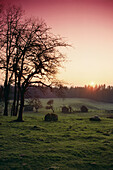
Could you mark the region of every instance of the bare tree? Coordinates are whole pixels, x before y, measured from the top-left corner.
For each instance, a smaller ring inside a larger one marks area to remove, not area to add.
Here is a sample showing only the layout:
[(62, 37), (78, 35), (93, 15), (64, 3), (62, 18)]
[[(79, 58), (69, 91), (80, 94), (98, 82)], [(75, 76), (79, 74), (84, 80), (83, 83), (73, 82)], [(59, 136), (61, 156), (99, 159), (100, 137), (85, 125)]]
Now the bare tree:
[[(7, 27), (5, 31), (6, 33), (6, 37), (4, 33), (3, 43), (3, 47), (6, 51), (4, 57), (5, 58), (1, 57), (1, 60), (5, 69), (5, 81), (4, 85), (5, 89), (4, 94), (5, 92), (5, 101), (8, 101), (7, 96), (8, 98), (8, 91), (10, 83), (14, 82), (15, 86), (14, 101), (16, 101), (16, 97), (17, 90), (18, 88), (18, 102), (17, 107), (18, 109), (19, 99), (19, 92), (20, 94), (20, 107), (18, 116), (17, 121), (23, 121), (23, 117), (24, 97), (25, 93), (29, 85), (36, 83), (39, 85), (46, 86), (50, 86), (55, 78), (55, 76), (57, 72), (59, 67), (61, 67), (61, 61), (62, 63), (65, 59), (65, 58), (59, 50), (61, 47), (65, 47), (69, 45), (63, 41), (59, 36), (56, 36), (52, 34), (44, 21), (37, 19), (28, 19), (22, 20), (22, 10), (15, 7), (14, 6), (10, 12), (10, 9), (6, 16), (7, 20), (6, 19)], [(13, 102), (13, 109), (11, 110), (15, 110), (15, 102)], [(8, 114), (7, 108), (6, 108), (4, 112), (4, 116), (7, 112)], [(7, 102), (5, 105), (7, 106)], [(3, 54), (3, 49), (2, 52)]]
[(14, 72), (15, 60), (17, 56), (16, 55), (16, 47), (18, 36), (17, 38), (16, 33), (18, 29), (20, 26), (20, 20), (23, 14), (22, 10), (18, 7), (13, 6), (6, 9), (5, 8), (2, 12), (1, 17), (0, 27), (1, 25), (0, 36), (1, 34), (0, 48), (1, 46), (0, 51), (1, 69), (4, 69), (5, 73), (4, 90), (4, 98), (5, 102), (4, 115), (8, 116), (8, 103), (10, 88), (11, 83), (12, 83)]

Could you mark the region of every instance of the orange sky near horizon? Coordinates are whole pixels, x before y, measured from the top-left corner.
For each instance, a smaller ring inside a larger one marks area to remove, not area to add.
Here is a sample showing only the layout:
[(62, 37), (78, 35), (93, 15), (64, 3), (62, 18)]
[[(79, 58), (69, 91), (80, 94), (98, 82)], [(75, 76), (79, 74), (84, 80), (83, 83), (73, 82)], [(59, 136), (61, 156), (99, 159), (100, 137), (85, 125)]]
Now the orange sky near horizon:
[(23, 9), (25, 9), (27, 16), (37, 16), (40, 18), (44, 19), (48, 26), (52, 28), (52, 32), (66, 38), (67, 42), (74, 46), (63, 51), (67, 56), (68, 63), (64, 63), (64, 69), (60, 69), (59, 73), (57, 76), (59, 79), (64, 81), (71, 85), (78, 86), (82, 86), (87, 85), (93, 82), (96, 84), (100, 84), (113, 85), (113, 0), (18, 0), (20, 1), (14, 0), (4, 0), (3, 2), (13, 3), (17, 3), (18, 5), (22, 5)]

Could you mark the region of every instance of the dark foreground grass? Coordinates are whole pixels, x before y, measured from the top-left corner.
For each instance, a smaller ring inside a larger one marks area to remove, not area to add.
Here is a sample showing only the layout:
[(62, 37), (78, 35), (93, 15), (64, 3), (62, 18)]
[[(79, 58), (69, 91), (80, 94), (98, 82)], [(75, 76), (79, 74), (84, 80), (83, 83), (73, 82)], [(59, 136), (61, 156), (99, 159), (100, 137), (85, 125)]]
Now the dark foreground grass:
[(0, 170), (25, 170), (23, 169), (30, 170), (52, 170), (56, 169), (63, 170), (71, 170), (75, 169), (80, 170), (91, 169), (91, 170), (95, 169), (99, 170), (104, 169), (106, 170), (113, 169), (113, 119), (109, 119), (103, 117), (101, 122), (90, 122), (89, 119), (90, 116), (79, 116), (75, 114), (67, 115), (67, 116), (63, 115), (59, 115), (59, 122), (45, 122), (43, 119), (44, 115), (34, 116), (36, 115), (30, 116), (24, 116), (25, 122), (19, 123), (11, 121), (15, 118), (1, 116), (0, 119)]

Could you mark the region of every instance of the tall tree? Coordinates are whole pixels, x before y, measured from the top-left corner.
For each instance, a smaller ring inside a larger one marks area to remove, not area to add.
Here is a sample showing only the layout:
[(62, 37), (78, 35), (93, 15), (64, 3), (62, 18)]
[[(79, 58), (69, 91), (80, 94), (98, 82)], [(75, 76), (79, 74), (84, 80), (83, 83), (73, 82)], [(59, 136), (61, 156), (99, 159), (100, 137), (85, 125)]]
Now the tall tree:
[[(60, 37), (52, 34), (44, 21), (37, 19), (22, 19), (23, 11), (19, 8), (14, 6), (8, 9), (4, 15), (5, 19), (4, 21), (5, 25), (3, 26), (1, 46), (2, 55), (1, 58), (1, 63), (2, 67), (0, 67), (5, 69), (5, 81), (4, 85), (5, 103), (4, 115), (8, 115), (8, 97), (10, 84), (13, 83), (15, 84), (14, 97), (13, 105), (12, 109), (13, 113), (17, 113), (19, 102), (19, 93), (20, 95), (20, 107), (18, 116), (17, 121), (23, 121), (23, 117), (24, 97), (25, 93), (29, 85), (36, 83), (40, 85), (46, 86), (50, 86), (54, 79), (59, 67), (61, 67), (61, 62), (65, 61), (65, 57), (60, 52), (60, 48), (68, 46), (68, 44), (64, 42)], [(16, 98), (17, 100), (17, 108), (16, 105)], [(17, 95), (17, 90), (18, 92), (18, 98)]]
[(59, 51), (58, 47), (66, 47), (68, 44), (62, 41), (62, 38), (55, 36), (54, 35), (50, 33), (50, 29), (47, 26), (44, 21), (38, 20), (31, 20), (31, 22), (29, 21), (26, 26), (23, 33), (20, 37), (22, 46), (20, 44), (20, 48), (22, 53), (18, 77), (19, 75), (19, 81), (21, 93), (21, 97), (20, 108), (18, 117), (17, 121), (22, 121), (22, 116), (24, 104), (24, 96), (28, 86), (34, 83), (38, 83), (39, 85), (50, 86), (51, 83), (55, 77), (56, 72), (57, 74), (58, 69), (61, 65), (61, 62), (63, 62), (65, 58), (64, 57)]
[(0, 27), (1, 25), (0, 37), (1, 35), (0, 48), (1, 46), (0, 51), (1, 57), (0, 55), (1, 65), (1, 69), (4, 69), (5, 71), (4, 91), (4, 98), (5, 102), (4, 115), (7, 116), (8, 114), (8, 103), (10, 88), (10, 86), (12, 82), (14, 73), (14, 69), (16, 54), (16, 45), (17, 37), (14, 35), (16, 35), (16, 31), (19, 29), (20, 25), (20, 21), (23, 14), (23, 11), (18, 7), (13, 6), (6, 9), (5, 8), (2, 12), (1, 17)]

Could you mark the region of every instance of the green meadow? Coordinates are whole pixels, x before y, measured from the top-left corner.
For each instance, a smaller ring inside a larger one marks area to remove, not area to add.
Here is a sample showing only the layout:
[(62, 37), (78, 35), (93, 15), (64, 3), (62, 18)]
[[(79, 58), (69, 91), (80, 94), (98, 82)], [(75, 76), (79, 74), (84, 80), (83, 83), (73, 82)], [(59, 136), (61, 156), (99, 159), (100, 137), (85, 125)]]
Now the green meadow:
[[(109, 113), (109, 110), (113, 110), (113, 104), (108, 103), (96, 102), (91, 100), (85, 99), (54, 99), (54, 103), (53, 106), (56, 114), (58, 114), (58, 122), (45, 122), (44, 119), (45, 114), (51, 111), (45, 109), (46, 104), (49, 99), (41, 99), (43, 107), (38, 113), (32, 112), (24, 112), (24, 122), (13, 122), (17, 118), (9, 116), (7, 117), (2, 116), (2, 106), (0, 107), (1, 111), (0, 120), (0, 170), (64, 170), (93, 170), (97, 169), (113, 170), (113, 119), (107, 118), (109, 115), (113, 115), (113, 113)], [(66, 114), (61, 113), (61, 107), (65, 105), (66, 106), (71, 106), (74, 113)], [(88, 113), (79, 113), (80, 108), (83, 104), (88, 107), (89, 111)], [(91, 121), (88, 119), (93, 116), (97, 115), (101, 118), (101, 122)], [(26, 104), (28, 102), (26, 99)]]

